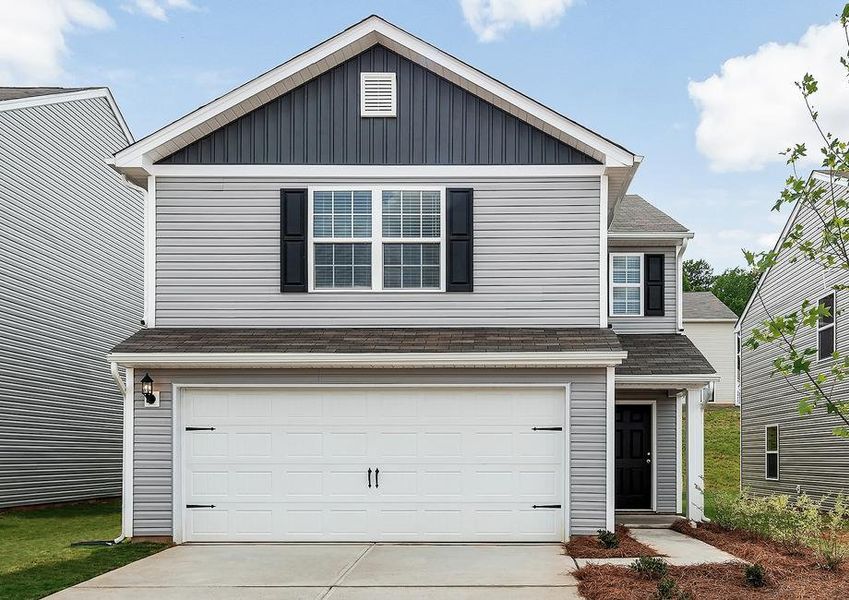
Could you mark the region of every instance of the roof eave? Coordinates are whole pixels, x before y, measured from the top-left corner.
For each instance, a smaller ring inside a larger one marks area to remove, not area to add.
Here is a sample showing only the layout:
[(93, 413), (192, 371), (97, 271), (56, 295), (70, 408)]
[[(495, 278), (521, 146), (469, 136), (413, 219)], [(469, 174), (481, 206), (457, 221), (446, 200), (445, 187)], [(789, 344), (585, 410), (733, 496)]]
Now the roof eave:
[(684, 389), (704, 386), (720, 380), (721, 376), (715, 373), (690, 373), (686, 374), (664, 374), (636, 375), (616, 374), (615, 381), (616, 387), (622, 389)]

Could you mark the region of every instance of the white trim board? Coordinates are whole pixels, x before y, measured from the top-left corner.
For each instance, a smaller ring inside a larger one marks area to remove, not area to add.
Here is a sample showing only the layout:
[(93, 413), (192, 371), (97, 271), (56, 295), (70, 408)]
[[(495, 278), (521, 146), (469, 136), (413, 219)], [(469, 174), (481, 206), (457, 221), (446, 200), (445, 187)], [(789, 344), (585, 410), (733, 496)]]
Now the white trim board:
[(125, 366), (142, 367), (182, 367), (215, 368), (230, 366), (258, 368), (265, 367), (290, 368), (315, 367), (382, 367), (386, 368), (409, 367), (488, 367), (499, 366), (534, 367), (598, 367), (617, 366), (626, 358), (628, 352), (620, 351), (601, 352), (481, 352), (439, 353), (259, 353), (252, 352), (238, 353), (113, 353), (107, 356), (108, 360)]
[(185, 493), (183, 476), (182, 443), (184, 429), (182, 389), (202, 388), (287, 389), (310, 388), (417, 388), (447, 389), (456, 388), (541, 388), (562, 389), (564, 393), (564, 419), (563, 423), (564, 449), (562, 472), (563, 472), (564, 493), (561, 509), (564, 513), (562, 542), (568, 541), (571, 534), (570, 512), (571, 508), (570, 487), (571, 471), (570, 467), (571, 419), (571, 382), (529, 383), (514, 382), (485, 384), (477, 383), (397, 384), (317, 384), (303, 383), (281, 384), (277, 383), (247, 384), (190, 383), (175, 381), (172, 385), (172, 454), (171, 458), (172, 466), (172, 537), (175, 544), (182, 543), (185, 539), (183, 518)]
[(547, 133), (589, 154), (609, 166), (635, 167), (635, 154), (487, 75), (377, 16), (373, 15), (314, 47), (175, 121), (116, 154), (115, 165), (119, 168), (144, 168), (164, 157), (309, 80), (378, 43), (431, 70)]
[(684, 374), (678, 375), (674, 374), (666, 375), (616, 375), (616, 384), (617, 388), (626, 389), (683, 389), (697, 385), (706, 385), (711, 382), (719, 381), (721, 376), (715, 373), (713, 374)]

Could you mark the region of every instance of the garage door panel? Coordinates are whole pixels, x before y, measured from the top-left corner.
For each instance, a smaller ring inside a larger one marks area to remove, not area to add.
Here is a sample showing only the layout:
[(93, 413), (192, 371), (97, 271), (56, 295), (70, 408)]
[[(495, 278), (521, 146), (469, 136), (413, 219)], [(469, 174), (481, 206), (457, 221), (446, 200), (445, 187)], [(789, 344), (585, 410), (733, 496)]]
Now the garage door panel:
[[(540, 388), (375, 389), (311, 388), (307, 389), (189, 390), (183, 393), (184, 420), (197, 427), (215, 427), (214, 431), (188, 431), (183, 434), (184, 495), (186, 504), (212, 505), (216, 507), (187, 509), (183, 527), (186, 541), (366, 541), (370, 540), (445, 541), (549, 541), (562, 539), (563, 510), (531, 509), (534, 504), (559, 505), (563, 500), (563, 432), (531, 431), (533, 426), (562, 426), (565, 406), (562, 389)], [(380, 469), (380, 487), (375, 471), (369, 488), (368, 469)]]

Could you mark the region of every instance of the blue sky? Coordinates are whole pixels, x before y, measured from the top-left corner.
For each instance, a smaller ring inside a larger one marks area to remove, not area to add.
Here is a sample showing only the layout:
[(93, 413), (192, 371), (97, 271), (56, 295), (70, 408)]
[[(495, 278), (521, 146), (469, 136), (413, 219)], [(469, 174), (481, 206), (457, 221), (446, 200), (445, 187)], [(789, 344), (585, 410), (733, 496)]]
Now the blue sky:
[[(805, 43), (798, 43), (811, 25), (830, 23), (841, 2), (757, 0), (698, 2), (664, 1), (640, 2), (588, 0), (462, 0), (445, 0), (424, 2), (335, 0), (307, 2), (258, 0), (235, 2), (208, 0), (33, 0), (34, 4), (63, 5), (52, 30), (32, 34), (59, 37), (58, 46), (38, 64), (15, 64), (18, 59), (0, 40), (0, 84), (109, 85), (137, 139), (371, 14), (378, 14), (645, 157), (631, 191), (641, 194), (697, 233), (687, 257), (708, 259), (719, 269), (743, 263), (740, 247), (761, 248), (772, 242), (785, 217), (769, 212), (788, 170), (776, 157), (786, 138), (791, 142), (805, 124), (802, 113), (768, 115), (764, 123), (751, 124), (773, 105), (773, 95), (765, 103), (749, 85), (763, 90), (776, 78), (789, 85), (807, 69), (806, 55), (822, 62), (822, 52), (805, 52)], [(719, 78), (694, 93), (703, 99), (699, 107), (687, 85), (715, 76)], [(793, 91), (780, 86), (782, 97), (774, 105), (796, 107)], [(810, 32), (807, 46), (825, 45), (826, 33)], [(845, 111), (834, 109), (835, 128), (849, 124)], [(723, 63), (736, 57), (740, 71), (722, 74)], [(27, 14), (22, 14), (15, 33), (26, 34)], [(697, 143), (696, 129), (704, 122), (702, 150)], [(794, 120), (797, 128), (784, 132), (781, 123)], [(769, 42), (788, 46), (759, 52)], [(39, 58), (39, 46), (29, 54)], [(5, 7), (23, 13), (30, 9)]]

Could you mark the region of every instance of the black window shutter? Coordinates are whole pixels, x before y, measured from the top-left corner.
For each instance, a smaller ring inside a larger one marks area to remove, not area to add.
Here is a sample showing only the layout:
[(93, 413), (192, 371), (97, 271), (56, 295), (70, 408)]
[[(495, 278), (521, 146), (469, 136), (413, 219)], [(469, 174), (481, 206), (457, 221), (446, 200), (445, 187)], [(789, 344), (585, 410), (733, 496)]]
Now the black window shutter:
[(645, 300), (644, 313), (645, 316), (664, 316), (664, 254), (645, 254), (644, 277), (644, 302)]
[(307, 220), (308, 210), (306, 189), (281, 189), (280, 222), (280, 286), (281, 292), (308, 292), (307, 246)]
[(447, 224), (446, 241), (446, 292), (473, 292), (473, 190), (466, 188), (446, 189), (446, 220)]

